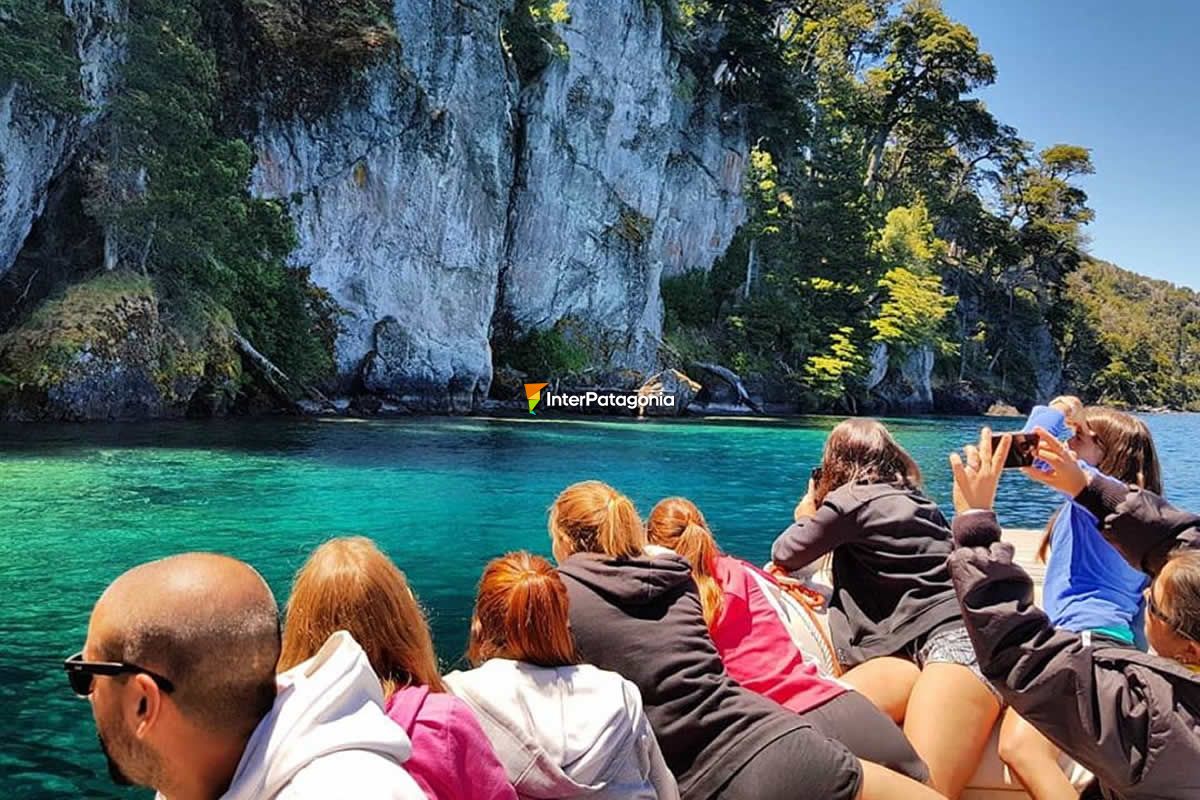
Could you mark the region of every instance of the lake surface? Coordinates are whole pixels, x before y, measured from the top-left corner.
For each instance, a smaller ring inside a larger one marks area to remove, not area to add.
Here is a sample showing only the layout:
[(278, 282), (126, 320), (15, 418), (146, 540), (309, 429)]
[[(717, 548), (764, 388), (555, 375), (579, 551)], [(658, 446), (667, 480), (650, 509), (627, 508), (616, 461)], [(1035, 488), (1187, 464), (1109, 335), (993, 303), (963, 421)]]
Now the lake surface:
[[(515, 420), (445, 418), (380, 421), (235, 420), (119, 426), (0, 427), (0, 780), (5, 798), (145, 797), (147, 792), (119, 791), (109, 784), (87, 703), (70, 694), (60, 661), (82, 645), (91, 606), (110, 580), (137, 563), (188, 550), (220, 551), (247, 560), (265, 575), (283, 605), (292, 576), (311, 548), (332, 535), (363, 534), (372, 537), (401, 565), (428, 611), (443, 664), (452, 668), (462, 653), (476, 580), (488, 559), (516, 548), (549, 553), (545, 512), (559, 490), (578, 479), (600, 478), (629, 493), (644, 514), (664, 495), (685, 494), (700, 504), (724, 549), (758, 563), (767, 560), (773, 537), (786, 525), (835, 417), (785, 421), (586, 422), (531, 418)], [(925, 470), (930, 493), (948, 508), (951, 488), (946, 453), (976, 438), (982, 419), (891, 419), (887, 422)], [(1149, 416), (1163, 463), (1168, 495), (1179, 505), (1200, 510), (1200, 415)], [(1003, 525), (1041, 528), (1055, 505), (1052, 494), (1014, 472), (1002, 485), (998, 506)], [(996, 428), (1018, 427), (1021, 421), (990, 420)]]

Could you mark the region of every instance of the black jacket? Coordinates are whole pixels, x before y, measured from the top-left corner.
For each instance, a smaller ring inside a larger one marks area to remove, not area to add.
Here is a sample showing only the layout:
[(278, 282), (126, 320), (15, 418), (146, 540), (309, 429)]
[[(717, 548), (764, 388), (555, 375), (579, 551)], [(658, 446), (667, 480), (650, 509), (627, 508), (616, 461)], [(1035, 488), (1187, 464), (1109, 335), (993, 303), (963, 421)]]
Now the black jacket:
[[(1063, 750), (1094, 773), (1098, 796), (1123, 800), (1158, 798), (1200, 798), (1200, 677), (1179, 663), (1127, 648), (1087, 645), (1079, 634), (1054, 629), (1046, 615), (1033, 604), (1033, 582), (1020, 566), (1012, 562), (1012, 545), (999, 544), (1000, 528), (993, 513), (974, 512), (954, 518), (955, 539), (986, 547), (960, 548), (950, 559), (951, 572), (982, 670), (1012, 707)], [(1106, 479), (1077, 498), (1105, 523), (1105, 534), (1135, 566), (1161, 567), (1164, 555), (1177, 545), (1200, 546), (1196, 526), (1200, 518), (1180, 513), (1155, 496)]]
[[(826, 771), (835, 766), (845, 777), (851, 797), (860, 779), (861, 767), (842, 745), (823, 738), (797, 715), (740, 686), (729, 677), (708, 632), (688, 562), (675, 554), (614, 560), (605, 556), (581, 553), (573, 555), (559, 567), (570, 597), (570, 622), (582, 658), (599, 667), (620, 673), (639, 687), (648, 717), (666, 761), (678, 781), (682, 797), (703, 800), (713, 796), (731, 776), (770, 743), (791, 732), (807, 733), (819, 741), (812, 743), (822, 762), (806, 765)], [(794, 782), (799, 791), (804, 785), (805, 764), (797, 764), (794, 772), (778, 778)]]
[(815, 515), (797, 521), (777, 538), (772, 549), (772, 562), (788, 570), (798, 569), (833, 551), (833, 596), (830, 606), (830, 625), (839, 659), (844, 666), (853, 666), (871, 658), (899, 653), (921, 636), (961, 616), (945, 561), (953, 550), (949, 526), (935, 503), (918, 491), (889, 484), (847, 484), (829, 493)]

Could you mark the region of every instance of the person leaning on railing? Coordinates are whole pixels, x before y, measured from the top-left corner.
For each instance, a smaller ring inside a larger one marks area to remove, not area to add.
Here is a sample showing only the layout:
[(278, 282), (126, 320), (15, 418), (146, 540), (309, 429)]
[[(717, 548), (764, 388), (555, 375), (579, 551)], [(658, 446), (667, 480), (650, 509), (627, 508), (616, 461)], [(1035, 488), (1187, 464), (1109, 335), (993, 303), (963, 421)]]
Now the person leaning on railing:
[(1087, 635), (1054, 629), (1046, 615), (1033, 604), (1033, 580), (1013, 561), (1014, 547), (1000, 541), (1001, 529), (992, 508), (1011, 438), (1005, 436), (994, 451), (986, 428), (978, 446), (951, 456), (956, 514), (952, 527), (958, 549), (950, 558), (950, 570), (982, 671), (1014, 709), (1096, 777), (1083, 796), (1115, 799), (1200, 797), (1200, 595), (1200, 517), (1179, 511), (1152, 493), (1082, 471), (1068, 447), (1040, 429), (1037, 456), (1045, 467), (1024, 469), (1026, 475), (1066, 493), (1095, 514), (1104, 535), (1131, 564), (1149, 574), (1147, 638), (1160, 656), (1089, 641)]

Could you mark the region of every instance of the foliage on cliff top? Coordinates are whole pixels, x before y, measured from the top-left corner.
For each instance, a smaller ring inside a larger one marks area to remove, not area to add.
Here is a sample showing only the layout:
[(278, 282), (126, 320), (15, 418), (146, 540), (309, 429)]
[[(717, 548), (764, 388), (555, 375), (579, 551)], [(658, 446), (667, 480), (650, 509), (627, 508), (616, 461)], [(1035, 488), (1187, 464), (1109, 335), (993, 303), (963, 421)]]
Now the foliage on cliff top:
[(1200, 410), (1200, 293), (1165, 282), (1134, 274), (1102, 261), (1087, 261), (1066, 279), (1065, 300), (1069, 310), (1063, 343), (1069, 375), (1087, 396), (1099, 402), (1134, 407), (1169, 407)]
[(0, 0), (0, 96), (14, 83), (20, 84), (34, 101), (53, 111), (61, 113), (81, 113), (85, 108), (80, 96), (79, 69), (71, 21), (64, 14), (60, 3), (50, 3), (45, 0)]
[[(868, 354), (882, 341), (894, 357), (917, 347), (939, 352), (938, 373), (950, 382), (968, 380), (1022, 403), (1034, 399), (1043, 365), (1032, 355), (1043, 331), (1063, 336), (1062, 293), (1083, 252), (1082, 228), (1093, 217), (1076, 179), (1092, 170), (1087, 148), (1061, 144), (1037, 152), (971, 94), (995, 80), (996, 66), (967, 27), (949, 18), (935, 0), (818, 0), (814, 2), (706, 0), (688, 4), (695, 31), (720, 36), (715, 44), (696, 41), (689, 60), (701, 83), (713, 82), (729, 100), (746, 108), (753, 149), (745, 187), (749, 218), (728, 253), (713, 266), (705, 300), (663, 285), (669, 338), (708, 342), (724, 360), (785, 379), (802, 408), (854, 407), (865, 396)], [(676, 305), (685, 295), (708, 317), (707, 323)]]
[(524, 84), (531, 81), (556, 59), (565, 59), (569, 57), (569, 49), (555, 27), (570, 22), (569, 0), (517, 0), (512, 9), (504, 18), (501, 30), (501, 39), (517, 70), (519, 80)]
[(204, 9), (221, 62), (226, 66), (227, 95), (235, 105), (253, 105), (265, 98), (276, 113), (285, 116), (295, 113), (310, 119), (327, 110), (355, 89), (357, 75), (400, 50), (401, 40), (394, 23), (392, 4), (387, 0), (230, 0)]

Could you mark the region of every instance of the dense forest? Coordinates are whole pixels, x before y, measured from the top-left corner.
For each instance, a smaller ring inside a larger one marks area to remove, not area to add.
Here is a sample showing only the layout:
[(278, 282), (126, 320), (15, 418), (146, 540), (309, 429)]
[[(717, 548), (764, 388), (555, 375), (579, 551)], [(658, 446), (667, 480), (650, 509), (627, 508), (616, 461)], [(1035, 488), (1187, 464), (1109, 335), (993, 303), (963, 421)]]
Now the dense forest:
[[(659, 366), (717, 363), (737, 372), (760, 398), (800, 410), (978, 410), (997, 400), (1024, 406), (1066, 389), (1097, 401), (1136, 406), (1200, 408), (1200, 301), (1193, 293), (1123, 271), (1089, 256), (1085, 229), (1094, 216), (1079, 180), (1094, 171), (1086, 143), (1032, 143), (991, 113), (975, 94), (998, 78), (998, 69), (969, 28), (949, 18), (935, 0), (643, 0), (645, 13), (658, 15), (677, 64), (676, 99), (715, 98), (748, 142), (744, 224), (712, 268), (677, 271), (663, 278)], [(121, 313), (136, 317), (149, 301), (172, 352), (154, 362), (160, 386), (207, 384), (222, 407), (254, 390), (228, 335), (305, 385), (333, 386), (340, 308), (302, 265), (288, 262), (297, 237), (287, 198), (257, 197), (247, 190), (256, 157), (249, 141), (262, 116), (316, 119), (351, 91), (363, 72), (404, 50), (405, 35), (385, 2), (129, 0), (120, 28), (125, 51), (118, 84), (101, 113), (79, 99), (80, 62), (69, 46), (73, 27), (59, 2), (0, 0), (0, 88), (20, 84), (26, 106), (53, 115), (92, 118), (91, 135), (70, 173), (78, 206), (71, 231), (36, 232), (1, 289), (0, 394), (59, 381), (83, 339), (99, 353), (108, 339), (89, 330), (96, 304), (113, 295), (131, 300)], [(573, 17), (571, 0), (522, 0), (502, 13), (501, 43), (521, 87), (572, 54), (562, 33)], [(538, 376), (595, 373), (591, 353), (565, 320), (514, 331), (498, 309), (491, 344), (495, 365)], [(630, 249), (646, 242), (656, 220), (624, 209), (612, 227)], [(362, 187), (372, 178), (360, 161), (350, 176)]]
[[(936, 1), (914, 0), (904, 5), (856, 0), (820, 0), (806, 3), (697, 3), (686, 6), (684, 28), (706, 17), (722, 21), (719, 85), (752, 109), (753, 169), (747, 185), (752, 214), (728, 254), (711, 269), (667, 280), (667, 341), (681, 357), (704, 357), (728, 363), (745, 374), (772, 376), (774, 391), (811, 408), (880, 404), (868, 389), (906, 396), (905, 363), (931, 359), (938, 405), (948, 411), (998, 398), (1023, 405), (1069, 388), (1093, 400), (1140, 406), (1197, 407), (1195, 294), (1089, 261), (1084, 228), (1094, 217), (1078, 179), (1094, 171), (1085, 145), (1054, 143), (1038, 147), (989, 112), (972, 94), (997, 79), (997, 67), (969, 29), (947, 17)], [(692, 68), (705, 75), (711, 66), (701, 60)]]

